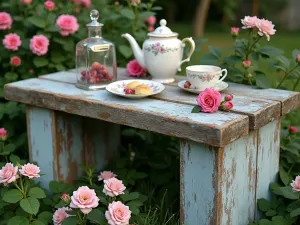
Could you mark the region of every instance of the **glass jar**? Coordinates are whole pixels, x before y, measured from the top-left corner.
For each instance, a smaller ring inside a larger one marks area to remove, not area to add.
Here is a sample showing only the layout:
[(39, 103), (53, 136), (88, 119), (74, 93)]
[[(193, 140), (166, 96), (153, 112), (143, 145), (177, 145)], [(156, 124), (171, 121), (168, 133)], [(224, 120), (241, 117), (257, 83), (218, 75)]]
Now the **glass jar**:
[(91, 19), (91, 23), (87, 24), (88, 30), (88, 38), (79, 42), (76, 46), (76, 66), (77, 80), (76, 87), (87, 90), (95, 90), (103, 88), (108, 84), (117, 80), (117, 70), (115, 48), (114, 44), (111, 42), (102, 38), (101, 30), (103, 25), (97, 21), (99, 17), (99, 12), (96, 10), (92, 10), (90, 14)]

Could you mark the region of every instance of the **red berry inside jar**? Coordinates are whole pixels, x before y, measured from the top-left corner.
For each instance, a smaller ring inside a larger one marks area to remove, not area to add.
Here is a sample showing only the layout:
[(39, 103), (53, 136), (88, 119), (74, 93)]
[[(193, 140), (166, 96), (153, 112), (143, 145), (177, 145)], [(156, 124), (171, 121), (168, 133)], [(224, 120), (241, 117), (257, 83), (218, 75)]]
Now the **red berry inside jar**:
[(113, 76), (109, 73), (108, 68), (104, 65), (102, 65), (98, 62), (93, 62), (90, 69), (87, 71), (82, 71), (81, 74), (81, 80), (91, 84), (95, 84), (103, 82), (110, 81), (113, 79)]

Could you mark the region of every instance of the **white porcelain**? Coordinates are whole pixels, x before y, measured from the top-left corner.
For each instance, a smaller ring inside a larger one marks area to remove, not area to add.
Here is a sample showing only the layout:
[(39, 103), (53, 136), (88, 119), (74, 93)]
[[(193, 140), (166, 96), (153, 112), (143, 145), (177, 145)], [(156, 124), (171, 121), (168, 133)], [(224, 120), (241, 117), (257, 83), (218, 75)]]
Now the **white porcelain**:
[[(150, 80), (145, 80), (138, 79), (134, 80), (123, 80), (114, 82), (106, 86), (106, 90), (111, 93), (116, 95), (128, 98), (134, 99), (138, 99), (143, 98), (161, 93), (165, 88), (166, 87), (162, 84), (161, 83)], [(149, 86), (152, 90), (152, 93), (149, 95), (143, 95), (129, 94), (125, 94), (124, 90), (127, 84), (134, 81), (137, 81), (141, 83), (141, 84), (145, 84)]]
[(193, 66), (188, 66), (186, 69), (186, 73), (187, 79), (191, 84), (192, 86), (196, 87), (196, 89), (204, 90), (206, 88), (212, 88), (217, 84), (223, 81), (227, 75), (227, 69), (221, 69), (220, 67), (208, 65), (195, 65)]
[[(184, 90), (192, 93), (198, 94), (203, 91), (205, 90), (205, 88), (203, 89), (196, 89), (196, 88), (192, 86), (189, 88), (184, 88), (184, 85), (187, 80), (183, 80), (178, 83), (178, 87), (179, 87)], [(213, 87), (214, 89), (218, 91), (222, 91), (226, 89), (227, 87), (228, 89), (229, 84), (223, 81), (220, 82)]]
[[(192, 55), (195, 50), (195, 43), (191, 37), (180, 40), (177, 38), (178, 34), (173, 32), (166, 26), (167, 22), (164, 19), (159, 22), (161, 26), (156, 29), (152, 32), (148, 33), (149, 39), (145, 40), (143, 44), (143, 48), (141, 49), (134, 38), (128, 33), (121, 35), (128, 40), (132, 48), (135, 57), (141, 66), (147, 69), (152, 76), (152, 80), (162, 83), (171, 83), (175, 81), (175, 76), (177, 71), (181, 71), (181, 65), (185, 62), (189, 62)], [(189, 42), (191, 46), (191, 49), (186, 59), (182, 61), (185, 46), (185, 42)]]

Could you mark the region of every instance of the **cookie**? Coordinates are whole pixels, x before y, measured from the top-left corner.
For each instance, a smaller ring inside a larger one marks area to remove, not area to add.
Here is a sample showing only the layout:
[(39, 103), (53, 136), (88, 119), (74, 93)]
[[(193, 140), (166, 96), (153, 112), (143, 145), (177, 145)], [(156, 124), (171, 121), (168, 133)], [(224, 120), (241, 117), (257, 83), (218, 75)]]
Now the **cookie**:
[(138, 81), (133, 81), (131, 82), (126, 85), (126, 89), (134, 89), (139, 85), (140, 85), (142, 84)]
[(148, 86), (143, 84), (141, 85), (136, 86), (135, 90), (135, 94), (138, 95), (148, 95), (152, 94), (152, 89)]

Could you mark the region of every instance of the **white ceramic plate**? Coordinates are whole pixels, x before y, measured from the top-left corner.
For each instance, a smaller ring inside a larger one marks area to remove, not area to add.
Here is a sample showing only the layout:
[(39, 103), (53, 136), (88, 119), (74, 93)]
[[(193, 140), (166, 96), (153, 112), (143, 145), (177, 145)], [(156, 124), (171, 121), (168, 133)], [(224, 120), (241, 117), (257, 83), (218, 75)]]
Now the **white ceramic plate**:
[[(178, 85), (179, 87), (184, 90), (189, 92), (198, 94), (203, 91), (205, 90), (203, 88), (203, 90), (191, 88), (184, 88), (184, 83), (185, 85), (186, 80), (183, 80), (178, 83)], [(213, 88), (218, 91), (222, 91), (226, 89), (227, 87), (228, 89), (229, 84), (223, 81), (219, 82), (221, 83), (215, 84), (217, 85), (213, 87)]]
[[(114, 82), (106, 86), (106, 90), (111, 93), (117, 95), (128, 98), (136, 99), (143, 98), (161, 93), (165, 88), (166, 87), (162, 84), (154, 81), (148, 80), (143, 80), (137, 79), (135, 80), (123, 80)], [(152, 90), (152, 93), (149, 95), (141, 95), (129, 94), (125, 94), (124, 90), (127, 84), (134, 81), (137, 81), (141, 83), (142, 84), (148, 85)]]

